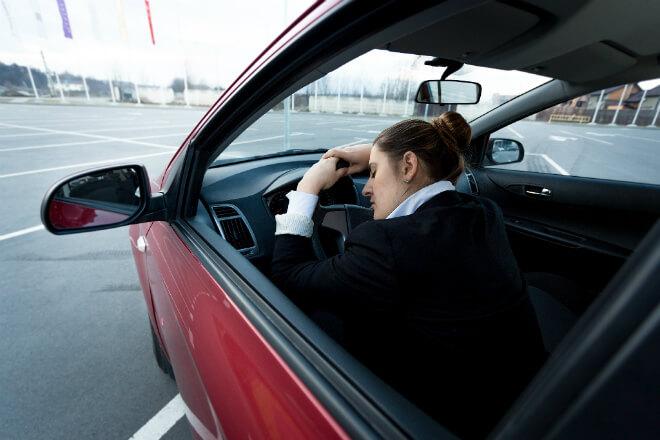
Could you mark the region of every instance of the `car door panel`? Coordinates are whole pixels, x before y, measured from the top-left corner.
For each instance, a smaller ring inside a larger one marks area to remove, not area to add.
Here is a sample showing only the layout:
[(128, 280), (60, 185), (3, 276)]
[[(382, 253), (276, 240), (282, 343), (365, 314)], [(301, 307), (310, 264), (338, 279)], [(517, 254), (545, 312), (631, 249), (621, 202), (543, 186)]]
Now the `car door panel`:
[[(157, 317), (162, 327), (179, 389), (189, 411), (188, 418), (199, 436), (270, 438), (328, 438), (345, 437), (343, 431), (245, 317), (218, 283), (206, 270), (180, 239), (168, 223), (156, 222), (148, 233), (152, 252), (148, 255), (150, 274), (159, 278), (151, 280)], [(214, 347), (210, 351), (202, 347)]]
[[(517, 171), (484, 167), (474, 167), (471, 171), (480, 195), (486, 196), (497, 202), (503, 211), (512, 247), (524, 272), (540, 272), (558, 274), (578, 283), (582, 297), (569, 300), (573, 305), (578, 304), (578, 312), (588, 305), (620, 267), (657, 219), (660, 202), (660, 189), (651, 185)], [(551, 194), (545, 197), (527, 193), (530, 188), (535, 194), (546, 188)]]

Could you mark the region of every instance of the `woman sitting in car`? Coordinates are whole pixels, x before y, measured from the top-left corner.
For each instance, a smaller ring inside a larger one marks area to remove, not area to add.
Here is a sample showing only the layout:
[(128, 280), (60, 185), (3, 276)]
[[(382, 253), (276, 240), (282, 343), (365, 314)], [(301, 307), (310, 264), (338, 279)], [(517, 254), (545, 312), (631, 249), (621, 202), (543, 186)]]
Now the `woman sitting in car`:
[[(545, 354), (536, 318), (523, 279), (509, 245), (500, 209), (490, 200), (455, 191), (455, 182), (464, 169), (464, 155), (471, 139), (471, 129), (460, 113), (448, 112), (430, 122), (406, 119), (382, 131), (371, 144), (329, 151), (309, 170), (289, 197), (288, 213), (276, 217), (276, 239), (272, 268), (273, 280), (304, 310), (327, 310), (339, 317), (342, 325), (341, 343), (373, 371), (449, 429), (463, 437), (484, 437), (495, 425), (541, 364)], [(369, 169), (369, 179), (362, 193), (371, 200), (375, 218), (354, 229), (347, 237), (343, 254), (321, 261), (316, 258), (310, 238), (313, 230), (312, 216), (320, 191), (330, 187), (343, 176)], [(349, 168), (336, 168), (339, 159), (349, 162)]]

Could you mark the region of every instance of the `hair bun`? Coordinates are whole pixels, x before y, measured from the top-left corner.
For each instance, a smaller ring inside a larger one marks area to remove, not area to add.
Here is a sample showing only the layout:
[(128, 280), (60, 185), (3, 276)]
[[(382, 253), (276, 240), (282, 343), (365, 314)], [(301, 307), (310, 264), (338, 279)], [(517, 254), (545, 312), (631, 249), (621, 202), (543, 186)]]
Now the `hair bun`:
[(431, 121), (431, 123), (438, 132), (441, 138), (446, 145), (458, 152), (463, 153), (468, 149), (471, 139), (471, 130), (470, 126), (460, 113), (452, 111), (447, 111)]

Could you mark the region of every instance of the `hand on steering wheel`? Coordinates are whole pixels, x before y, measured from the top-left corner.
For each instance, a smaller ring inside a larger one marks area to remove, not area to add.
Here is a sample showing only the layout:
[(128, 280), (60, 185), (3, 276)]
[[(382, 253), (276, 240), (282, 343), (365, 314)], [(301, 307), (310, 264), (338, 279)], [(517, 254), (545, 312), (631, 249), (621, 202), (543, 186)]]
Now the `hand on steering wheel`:
[(338, 180), (348, 174), (348, 167), (338, 167), (340, 158), (330, 157), (328, 158), (322, 158), (309, 169), (298, 184), (297, 190), (311, 194), (318, 195), (321, 190), (327, 189), (334, 185)]

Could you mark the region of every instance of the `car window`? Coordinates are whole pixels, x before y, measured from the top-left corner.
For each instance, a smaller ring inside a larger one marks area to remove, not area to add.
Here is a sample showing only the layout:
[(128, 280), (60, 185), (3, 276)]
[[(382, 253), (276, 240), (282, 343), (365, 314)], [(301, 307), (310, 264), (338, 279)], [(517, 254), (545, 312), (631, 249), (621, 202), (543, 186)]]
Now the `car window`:
[(297, 91), (276, 105), (239, 136), (220, 156), (216, 163), (248, 158), (298, 149), (308, 150), (360, 143), (371, 142), (381, 130), (403, 119), (412, 117), (430, 119), (448, 110), (458, 111), (470, 120), (549, 80), (549, 78), (517, 71), (506, 71), (466, 65), (450, 76), (450, 79), (479, 82), (482, 86), (481, 101), (475, 105), (441, 105), (415, 103), (415, 96), (419, 86), (424, 80), (439, 79), (446, 68), (429, 66), (424, 63), (432, 57), (398, 53), (382, 50), (372, 50)]
[(556, 105), (496, 131), (490, 135), (493, 148), (504, 163), (516, 159), (513, 144), (503, 140), (508, 139), (520, 142), (524, 148), (524, 156), (521, 162), (491, 166), (516, 170), (653, 184), (660, 185), (660, 140), (659, 117), (660, 79), (636, 83), (624, 84), (593, 92)]

